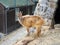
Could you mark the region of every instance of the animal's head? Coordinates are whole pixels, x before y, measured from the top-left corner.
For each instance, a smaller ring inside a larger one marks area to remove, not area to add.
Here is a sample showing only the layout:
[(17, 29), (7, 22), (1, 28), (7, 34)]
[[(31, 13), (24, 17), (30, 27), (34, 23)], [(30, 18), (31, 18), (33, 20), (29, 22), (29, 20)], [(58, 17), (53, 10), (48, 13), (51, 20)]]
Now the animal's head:
[(19, 18), (23, 17), (22, 16), (22, 12), (20, 11), (18, 15)]

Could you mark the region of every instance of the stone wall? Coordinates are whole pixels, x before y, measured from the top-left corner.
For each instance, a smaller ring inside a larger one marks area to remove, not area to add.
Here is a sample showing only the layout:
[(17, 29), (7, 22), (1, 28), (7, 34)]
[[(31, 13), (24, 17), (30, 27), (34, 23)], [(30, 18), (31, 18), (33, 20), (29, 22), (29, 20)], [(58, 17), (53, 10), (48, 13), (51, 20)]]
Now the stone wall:
[(54, 23), (54, 12), (57, 6), (56, 2), (57, 4), (57, 0), (39, 0), (36, 6), (36, 8), (34, 12), (34, 15), (38, 15), (42, 16), (43, 19), (44, 17), (45, 23), (44, 25), (47, 26), (51, 27), (51, 25), (53, 29)]

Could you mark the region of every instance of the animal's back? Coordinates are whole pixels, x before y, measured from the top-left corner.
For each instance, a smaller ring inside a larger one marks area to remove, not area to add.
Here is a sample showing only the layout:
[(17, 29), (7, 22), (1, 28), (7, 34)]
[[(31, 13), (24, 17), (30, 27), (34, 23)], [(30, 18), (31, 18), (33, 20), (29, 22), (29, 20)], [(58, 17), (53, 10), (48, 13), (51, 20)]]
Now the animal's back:
[(43, 24), (43, 19), (39, 16), (26, 16), (28, 17), (24, 17), (22, 21), (22, 24), (27, 27), (30, 27), (39, 26)]

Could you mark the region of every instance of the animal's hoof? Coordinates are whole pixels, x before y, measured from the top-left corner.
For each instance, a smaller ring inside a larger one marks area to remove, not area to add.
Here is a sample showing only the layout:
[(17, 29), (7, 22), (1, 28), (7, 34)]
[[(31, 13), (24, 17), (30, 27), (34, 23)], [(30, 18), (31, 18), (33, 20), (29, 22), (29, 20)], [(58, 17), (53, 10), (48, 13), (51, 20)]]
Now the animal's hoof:
[(28, 36), (29, 36), (29, 34), (25, 35)]
[(41, 37), (41, 35), (35, 35), (34, 37), (35, 39)]

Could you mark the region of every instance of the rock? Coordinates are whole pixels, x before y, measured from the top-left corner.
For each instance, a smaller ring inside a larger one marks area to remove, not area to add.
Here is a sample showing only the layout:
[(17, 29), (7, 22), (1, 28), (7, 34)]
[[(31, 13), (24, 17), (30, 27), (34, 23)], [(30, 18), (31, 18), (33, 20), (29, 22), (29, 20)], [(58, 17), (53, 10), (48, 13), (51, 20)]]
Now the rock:
[(56, 29), (60, 29), (60, 24), (55, 24), (54, 27)]
[[(57, 6), (57, 4), (56, 6), (57, 0), (39, 0), (35, 9), (34, 14), (34, 15), (38, 15), (42, 16), (43, 19), (44, 17), (45, 23), (46, 26), (48, 24), (50, 27), (51, 28), (55, 27), (54, 26), (54, 21), (53, 23), (54, 19), (54, 13)], [(45, 20), (46, 18), (47, 20), (48, 21)], [(46, 25), (46, 23), (47, 23), (47, 24)], [(51, 25), (52, 25), (52, 26), (51, 27)]]
[(34, 38), (27, 36), (29, 37), (25, 37), (15, 43), (14, 45), (26, 45), (32, 41), (34, 40)]

